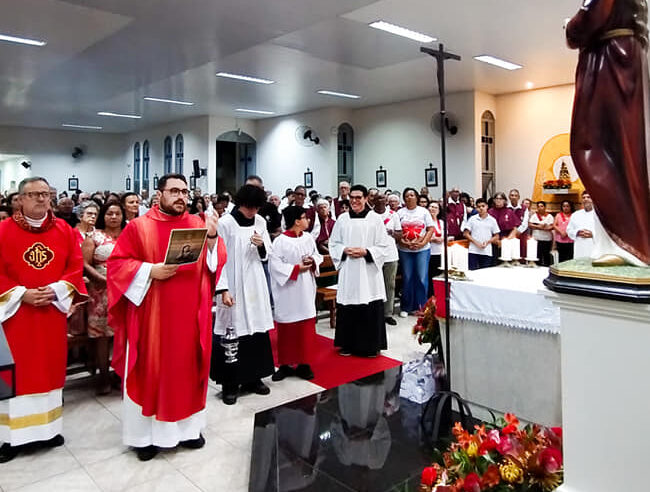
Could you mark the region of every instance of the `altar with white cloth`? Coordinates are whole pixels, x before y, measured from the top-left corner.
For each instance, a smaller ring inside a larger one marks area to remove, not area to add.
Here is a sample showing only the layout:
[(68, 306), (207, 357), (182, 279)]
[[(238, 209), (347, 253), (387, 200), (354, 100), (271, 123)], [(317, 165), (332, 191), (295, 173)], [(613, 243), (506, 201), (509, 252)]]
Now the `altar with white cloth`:
[[(516, 266), (511, 268), (497, 267), (467, 272), (468, 281), (451, 280), (450, 310), (451, 320), (451, 387), (472, 404), (475, 416), (489, 419), (489, 414), (483, 407), (498, 411), (515, 413), (522, 419), (547, 425), (560, 425), (562, 421), (561, 404), (560, 310), (540, 293), (544, 288), (542, 282), (548, 275), (548, 268), (528, 268)], [(444, 292), (442, 277), (436, 279), (438, 293)], [(445, 303), (443, 299), (438, 299), (438, 306)], [(443, 328), (443, 345), (446, 332)]]

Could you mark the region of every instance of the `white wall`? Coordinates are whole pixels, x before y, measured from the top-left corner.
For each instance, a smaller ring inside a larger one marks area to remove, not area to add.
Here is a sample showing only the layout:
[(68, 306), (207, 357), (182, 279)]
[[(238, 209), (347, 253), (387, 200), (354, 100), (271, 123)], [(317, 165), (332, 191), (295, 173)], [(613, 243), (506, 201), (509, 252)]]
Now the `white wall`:
[[(258, 141), (257, 160), (257, 172), (265, 180), (265, 188), (282, 195), (285, 189), (304, 183), (304, 172), (309, 168), (313, 173), (313, 187), (323, 194), (335, 193), (337, 186), (337, 136), (335, 132), (339, 125), (350, 120), (350, 111), (340, 108), (327, 108), (319, 110), (301, 113), (290, 116), (258, 120), (256, 125)], [(295, 138), (296, 129), (304, 125), (311, 127), (320, 139), (320, 145), (309, 147), (302, 146)], [(355, 175), (360, 171), (355, 163)]]
[[(79, 180), (79, 188), (85, 191), (103, 190), (107, 188), (116, 189), (118, 185), (118, 175), (123, 163), (124, 135), (71, 131), (47, 130), (17, 127), (0, 126), (0, 154), (20, 154), (28, 157), (32, 165), (29, 173), (19, 169), (13, 173), (21, 179), (27, 176), (43, 176), (60, 191), (67, 190), (68, 180), (74, 174)], [(82, 147), (86, 149), (85, 155), (79, 159), (73, 159), (71, 155), (74, 147)], [(9, 182), (5, 177), (11, 174), (3, 169), (3, 186), (9, 186)]]
[[(406, 185), (418, 189), (425, 184), (424, 170), (431, 161), (438, 170), (438, 186), (429, 190), (433, 197), (442, 196), (441, 151), (439, 134), (432, 131), (430, 127), (431, 116), (440, 114), (438, 97), (354, 110), (352, 118), (355, 135), (355, 180), (373, 187), (376, 181), (375, 171), (381, 166), (387, 170), (387, 187), (401, 191)], [(479, 182), (476, 177), (474, 147), (475, 138), (474, 109), (474, 92), (464, 92), (449, 95), (447, 99), (447, 111), (455, 115), (459, 129), (456, 135), (447, 137), (447, 187), (455, 185), (471, 192), (478, 189)]]
[(538, 158), (543, 145), (552, 137), (561, 133), (568, 133), (570, 129), (574, 89), (573, 84), (550, 88), (511, 94), (496, 97), (496, 170), (497, 189), (506, 192), (512, 188), (518, 188), (524, 198), (532, 195)]
[[(337, 137), (334, 131), (341, 123), (349, 122), (354, 130), (354, 181), (375, 187), (375, 172), (381, 164), (387, 172), (388, 188), (401, 190), (406, 186), (424, 186), (424, 170), (431, 161), (439, 170), (439, 186), (430, 190), (435, 195), (440, 195), (442, 188), (440, 141), (438, 135), (430, 130), (430, 119), (438, 109), (438, 99), (430, 98), (353, 110), (330, 108), (283, 117), (261, 120), (257, 124), (258, 146), (258, 171), (264, 178), (268, 188), (278, 193), (301, 182), (308, 166), (314, 174), (314, 188), (323, 193), (335, 193), (337, 186)], [(450, 94), (447, 108), (458, 117), (459, 133), (447, 141), (448, 185), (459, 184), (463, 189), (476, 190), (479, 186), (475, 162), (474, 148), (475, 134), (474, 97), (472, 92)], [(313, 128), (321, 139), (320, 145), (313, 147), (303, 147), (295, 140), (295, 131), (302, 124)]]
[[(120, 170), (119, 183), (115, 189), (124, 190), (127, 173), (133, 178), (133, 149), (136, 142), (140, 142), (141, 150), (145, 140), (149, 140), (150, 150), (150, 163), (149, 167), (150, 179), (150, 191), (153, 190), (153, 178), (156, 173), (160, 178), (164, 173), (164, 139), (170, 135), (172, 139), (172, 171), (175, 164), (175, 143), (176, 137), (179, 133), (183, 135), (184, 147), (184, 154), (183, 173), (188, 179), (193, 170), (193, 160), (198, 159), (201, 168), (207, 167), (208, 159), (209, 116), (202, 116), (173, 122), (130, 133), (126, 137), (126, 147), (123, 151), (124, 164)], [(207, 183), (200, 182), (199, 186), (203, 188)]]

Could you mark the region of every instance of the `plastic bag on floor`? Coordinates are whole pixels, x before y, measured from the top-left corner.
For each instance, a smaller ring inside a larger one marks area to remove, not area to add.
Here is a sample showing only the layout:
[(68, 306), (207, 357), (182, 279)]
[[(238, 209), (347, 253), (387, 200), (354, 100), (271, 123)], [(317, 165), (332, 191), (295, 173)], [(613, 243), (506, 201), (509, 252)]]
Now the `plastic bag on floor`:
[(403, 370), (400, 391), (400, 397), (405, 398), (416, 403), (422, 404), (428, 401), (436, 391), (436, 381), (434, 377), (433, 365), (433, 355), (428, 354), (419, 359), (413, 360), (403, 365)]

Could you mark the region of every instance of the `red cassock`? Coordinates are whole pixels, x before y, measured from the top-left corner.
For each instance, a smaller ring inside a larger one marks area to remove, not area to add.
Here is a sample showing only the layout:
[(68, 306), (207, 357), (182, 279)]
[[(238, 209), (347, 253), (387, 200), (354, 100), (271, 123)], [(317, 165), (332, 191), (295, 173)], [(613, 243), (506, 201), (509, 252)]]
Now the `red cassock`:
[[(107, 264), (108, 322), (115, 334), (113, 360), (112, 364), (118, 375), (124, 378), (128, 342), (127, 392), (130, 398), (141, 407), (144, 416), (167, 422), (176, 422), (197, 413), (205, 407), (211, 352), (212, 330), (212, 300), (216, 276), (210, 272), (206, 264), (207, 244), (197, 263), (180, 266), (173, 277), (164, 281), (154, 280), (140, 306), (136, 306), (124, 296), (143, 262), (159, 263), (164, 261), (170, 234), (173, 229), (202, 228), (206, 226), (199, 217), (185, 213), (179, 217), (162, 214), (155, 206), (145, 215), (130, 222), (121, 234)], [(218, 260), (217, 279), (226, 260), (225, 246), (219, 237), (217, 245)]]
[[(12, 290), (20, 286), (30, 289), (45, 286), (58, 281), (63, 281), (78, 294), (75, 303), (86, 297), (86, 289), (82, 279), (83, 269), (83, 259), (76, 235), (67, 223), (49, 213), (41, 229), (29, 231), (24, 219), (19, 223), (26, 224), (21, 227), (17, 221), (21, 215), (0, 222), (0, 299), (9, 300)], [(67, 316), (51, 304), (45, 307), (35, 307), (22, 302), (17, 312), (2, 324), (16, 365), (16, 396), (48, 392), (64, 386), (67, 354)]]

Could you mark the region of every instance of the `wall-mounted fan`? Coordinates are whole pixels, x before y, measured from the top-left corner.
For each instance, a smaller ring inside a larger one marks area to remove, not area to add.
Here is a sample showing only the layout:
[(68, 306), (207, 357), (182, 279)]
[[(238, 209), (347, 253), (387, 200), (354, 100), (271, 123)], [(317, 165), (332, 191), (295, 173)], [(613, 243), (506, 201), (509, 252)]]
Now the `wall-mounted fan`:
[(311, 147), (320, 144), (320, 139), (312, 128), (304, 125), (297, 128), (295, 134), (296, 141), (301, 145), (307, 147)]
[[(445, 122), (446, 134), (452, 136), (457, 135), (459, 128), (458, 123), (458, 119), (453, 113), (447, 112), (445, 118)], [(430, 124), (432, 131), (439, 134), (441, 133), (440, 128), (440, 114), (436, 114), (432, 116)]]

